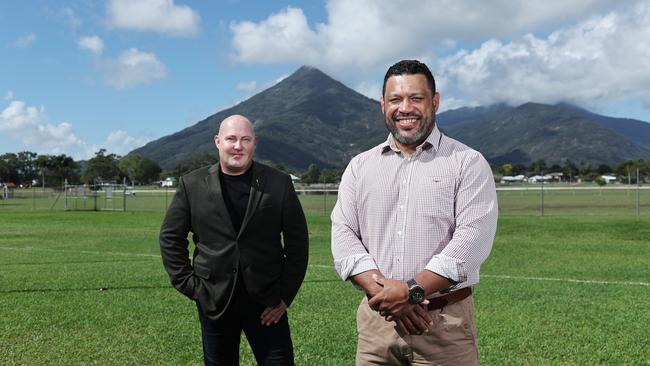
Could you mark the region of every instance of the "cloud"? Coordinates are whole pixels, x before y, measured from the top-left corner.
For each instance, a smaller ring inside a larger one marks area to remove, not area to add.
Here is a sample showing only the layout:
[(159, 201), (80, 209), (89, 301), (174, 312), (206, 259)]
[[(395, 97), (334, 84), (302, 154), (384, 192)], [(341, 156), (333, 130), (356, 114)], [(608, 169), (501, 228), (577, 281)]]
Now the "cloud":
[(9, 101), (11, 101), (13, 99), (14, 95), (12, 90), (9, 90), (5, 93), (4, 100)]
[(148, 142), (151, 141), (151, 137), (141, 136), (136, 137), (128, 135), (126, 131), (120, 129), (116, 131), (111, 132), (101, 146), (103, 148), (110, 152), (115, 153), (119, 155), (124, 155), (133, 150), (144, 145)]
[(288, 74), (284, 74), (274, 80), (270, 86), (269, 84), (269, 87), (274, 85), (277, 84), (285, 79), (291, 75)]
[(82, 21), (78, 18), (76, 17), (75, 13), (71, 8), (67, 7), (62, 10), (62, 13), (66, 20), (68, 24), (71, 28), (75, 29), (81, 26), (82, 25)]
[(106, 81), (109, 85), (118, 89), (122, 89), (132, 87), (137, 85), (146, 84), (165, 78), (167, 73), (165, 65), (157, 59), (156, 55), (152, 53), (143, 52), (135, 48), (131, 48), (122, 52), (116, 60), (110, 59), (103, 60), (103, 68), (105, 73)]
[(26, 48), (30, 46), (36, 39), (36, 34), (32, 32), (30, 32), (18, 38), (13, 44), (15, 47), (22, 48)]
[(43, 107), (28, 106), (22, 101), (11, 101), (7, 107), (0, 112), (0, 133), (23, 144), (26, 150), (34, 151), (40, 154), (65, 154), (78, 160), (91, 158), (101, 148), (105, 148), (108, 152), (123, 155), (143, 145), (152, 140), (152, 136), (132, 136), (123, 130), (112, 131), (101, 144), (89, 144), (78, 137), (71, 123), (65, 122), (57, 124), (50, 123), (47, 118)]
[(494, 39), (486, 41), (474, 50), (462, 50), (441, 60), (436, 67), (441, 75), (441, 89), (456, 95), (464, 94), (466, 101), (485, 105), (503, 101), (515, 104), (531, 101), (551, 103), (567, 101), (600, 111), (608, 102), (629, 98), (639, 100), (650, 107), (650, 67), (647, 62), (650, 57), (650, 45), (645, 41), (650, 38), (650, 5), (640, 4), (624, 12), (611, 12), (605, 15), (591, 17), (573, 26), (560, 29), (545, 37), (539, 37), (529, 34), (508, 42), (502, 42)]
[(97, 36), (84, 36), (79, 39), (78, 44), (79, 48), (88, 50), (94, 54), (98, 56), (103, 53), (104, 44), (101, 38)]
[(288, 7), (285, 11), (271, 15), (265, 20), (258, 24), (246, 21), (232, 23), (230, 28), (233, 33), (233, 45), (235, 49), (234, 60), (244, 62), (278, 63), (295, 61), (296, 57), (311, 60), (315, 59), (320, 51), (318, 35), (310, 29), (306, 18), (301, 9)]
[(442, 107), (507, 102), (513, 104), (529, 101), (550, 102), (567, 101), (598, 111), (612, 101), (634, 99), (650, 110), (650, 67), (647, 61), (650, 57), (650, 4), (641, 1), (619, 2), (592, 0), (531, 2), (525, 1), (498, 0), (486, 2), (463, 0), (447, 2), (442, 7), (439, 2), (396, 0), (390, 2), (329, 0), (327, 4), (327, 18), (323, 23), (311, 24), (301, 9), (288, 7), (258, 22), (243, 21), (230, 23), (232, 49), (231, 57), (234, 62), (255, 64), (284, 63), (312, 65), (347, 83), (363, 94), (376, 99), (378, 75), (383, 75), (387, 66), (400, 59), (417, 58), (427, 63), (433, 71), (443, 96)]
[(617, 7), (613, 3), (602, 0), (579, 0), (570, 2), (555, 0), (538, 3), (503, 0), (479, 3), (468, 0), (448, 2), (442, 7), (439, 2), (399, 0), (388, 2), (379, 2), (372, 0), (347, 1), (343, 0), (329, 0), (327, 4), (328, 21), (311, 27), (301, 9), (289, 7), (259, 22), (244, 21), (231, 23), (233, 61), (247, 63), (299, 63), (313, 65), (326, 70), (332, 70), (345, 66), (382, 66), (407, 57), (421, 57), (436, 48), (447, 49), (459, 42), (479, 42), (492, 37), (505, 37), (537, 31), (549, 31), (560, 25), (568, 24), (607, 7)]
[(369, 82), (365, 81), (358, 84), (354, 89), (356, 91), (361, 94), (365, 95), (367, 97), (378, 101), (381, 97), (382, 83), (376, 82)]
[(200, 17), (198, 13), (188, 6), (182, 5), (175, 5), (173, 0), (141, 0), (137, 1), (129, 0), (111, 0), (107, 2), (108, 25), (112, 27), (138, 31), (151, 31), (179, 37), (197, 35), (200, 21)]
[(257, 82), (255, 81), (251, 81), (249, 82), (241, 83), (237, 84), (236, 89), (239, 91), (248, 92), (252, 92), (256, 90), (257, 86)]
[(83, 143), (76, 135), (70, 123), (64, 122), (57, 124), (53, 124), (48, 122), (45, 116), (43, 107), (39, 108), (28, 106), (22, 101), (11, 101), (9, 105), (0, 114), (0, 131), (11, 138), (21, 141), (25, 145), (30, 148), (36, 148), (47, 151), (51, 153), (60, 153), (69, 149), (82, 147)]

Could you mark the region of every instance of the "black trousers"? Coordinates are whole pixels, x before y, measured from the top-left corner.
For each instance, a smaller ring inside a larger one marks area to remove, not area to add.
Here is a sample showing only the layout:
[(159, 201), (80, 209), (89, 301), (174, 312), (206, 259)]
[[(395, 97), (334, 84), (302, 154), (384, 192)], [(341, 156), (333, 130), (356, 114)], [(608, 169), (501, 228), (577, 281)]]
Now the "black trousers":
[(272, 366), (279, 365), (294, 366), (294, 360), (293, 349), (287, 314), (285, 313), (278, 323), (268, 326), (262, 325), (260, 317), (266, 306), (255, 302), (248, 294), (243, 285), (243, 281), (239, 281), (234, 296), (225, 313), (217, 320), (208, 319), (197, 304), (201, 327), (204, 359), (205, 365), (234, 366), (239, 365), (239, 355), (240, 337), (243, 330), (250, 345), (258, 365)]

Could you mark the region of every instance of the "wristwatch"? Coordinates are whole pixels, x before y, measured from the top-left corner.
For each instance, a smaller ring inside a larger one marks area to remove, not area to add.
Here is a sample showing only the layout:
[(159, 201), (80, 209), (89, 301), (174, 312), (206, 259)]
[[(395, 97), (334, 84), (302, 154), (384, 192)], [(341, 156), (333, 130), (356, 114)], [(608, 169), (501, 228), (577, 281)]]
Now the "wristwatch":
[(407, 281), (408, 293), (408, 302), (412, 304), (418, 304), (422, 303), (425, 299), (425, 292), (424, 288), (415, 281), (415, 279), (411, 279)]

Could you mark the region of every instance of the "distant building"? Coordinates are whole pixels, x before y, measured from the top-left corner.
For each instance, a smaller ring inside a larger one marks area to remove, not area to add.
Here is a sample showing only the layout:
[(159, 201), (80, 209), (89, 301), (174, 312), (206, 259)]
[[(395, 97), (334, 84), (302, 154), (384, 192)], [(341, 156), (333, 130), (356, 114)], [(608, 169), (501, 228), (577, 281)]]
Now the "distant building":
[(546, 175), (545, 176), (545, 180), (550, 181), (561, 182), (563, 179), (564, 174), (561, 172), (553, 172)]
[(176, 179), (172, 177), (167, 177), (165, 180), (161, 181), (161, 187), (174, 187), (176, 184)]
[(608, 175), (602, 175), (601, 178), (602, 179), (608, 184), (610, 184), (612, 182), (617, 181), (617, 177)]
[(292, 174), (290, 174), (291, 179), (293, 183), (299, 183), (301, 180), (301, 178)]
[(501, 179), (501, 183), (520, 183), (525, 181), (526, 179), (524, 175), (519, 175), (515, 176), (503, 176)]

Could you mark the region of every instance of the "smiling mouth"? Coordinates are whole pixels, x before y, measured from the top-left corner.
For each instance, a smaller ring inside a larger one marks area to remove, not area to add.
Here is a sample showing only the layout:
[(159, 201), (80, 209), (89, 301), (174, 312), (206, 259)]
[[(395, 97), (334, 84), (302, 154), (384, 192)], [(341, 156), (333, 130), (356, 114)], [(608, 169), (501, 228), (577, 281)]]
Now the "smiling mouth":
[(408, 117), (410, 118), (397, 118), (396, 121), (397, 125), (398, 125), (403, 128), (411, 128), (415, 127), (420, 120), (420, 118), (412, 117)]

